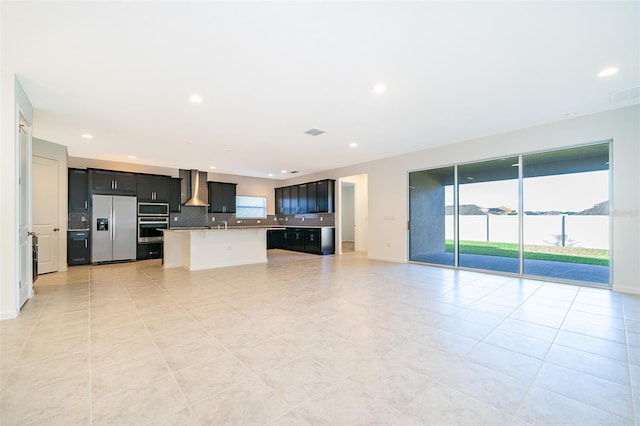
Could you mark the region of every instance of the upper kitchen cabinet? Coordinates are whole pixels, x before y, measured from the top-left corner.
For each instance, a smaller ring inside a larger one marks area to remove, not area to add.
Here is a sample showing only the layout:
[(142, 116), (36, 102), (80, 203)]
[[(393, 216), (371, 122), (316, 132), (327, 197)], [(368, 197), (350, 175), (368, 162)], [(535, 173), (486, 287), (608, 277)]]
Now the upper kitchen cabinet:
[(334, 213), (334, 196), (335, 180), (324, 180), (317, 182), (317, 205), (316, 212), (321, 213)]
[(136, 177), (134, 173), (95, 169), (89, 169), (89, 178), (91, 193), (98, 194), (131, 195), (136, 195)]
[(276, 207), (275, 214), (334, 213), (334, 202), (335, 180), (325, 180), (278, 188), (275, 188)]
[(317, 212), (317, 182), (311, 182), (306, 184), (307, 204), (307, 212), (312, 213)]
[(236, 213), (236, 188), (237, 184), (221, 182), (207, 182), (209, 197), (209, 207), (208, 211), (211, 213)]
[(68, 212), (87, 212), (89, 207), (88, 176), (87, 170), (70, 168), (68, 171)]
[(297, 186), (298, 190), (297, 194), (298, 196), (298, 200), (297, 198), (298, 204), (298, 212), (301, 213), (306, 213), (308, 212), (307, 208), (308, 204), (307, 191), (307, 184), (301, 184)]
[(284, 207), (283, 192), (283, 188), (275, 188), (275, 214), (284, 214)]
[(170, 178), (170, 189), (169, 204), (170, 212), (181, 212), (181, 185), (182, 179), (178, 178)]
[(298, 187), (296, 184), (295, 186), (291, 186), (289, 187), (290, 193), (290, 208), (289, 213), (291, 214), (295, 214), (300, 213), (300, 210), (298, 202)]
[(290, 187), (283, 187), (282, 190), (282, 214), (290, 214), (292, 213), (291, 208), (291, 194)]
[(137, 176), (137, 197), (139, 201), (146, 201), (169, 202), (171, 190), (171, 178), (168, 176), (155, 175), (139, 174)]

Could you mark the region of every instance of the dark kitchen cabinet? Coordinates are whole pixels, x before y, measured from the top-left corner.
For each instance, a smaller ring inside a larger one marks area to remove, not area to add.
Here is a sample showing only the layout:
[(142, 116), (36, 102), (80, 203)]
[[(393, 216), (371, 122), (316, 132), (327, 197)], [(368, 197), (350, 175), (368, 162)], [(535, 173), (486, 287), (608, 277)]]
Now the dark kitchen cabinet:
[[(301, 228), (289, 227), (282, 231), (279, 237), (274, 236), (270, 241), (268, 233), (268, 248), (278, 248), (315, 254), (324, 255), (335, 253), (335, 229), (331, 227), (309, 228)], [(276, 242), (280, 243), (280, 247), (275, 247)], [(269, 232), (278, 232), (273, 230)]]
[(317, 213), (334, 213), (334, 194), (335, 180), (324, 180), (317, 182)]
[(169, 176), (137, 174), (137, 195), (138, 201), (169, 202), (171, 189), (170, 185), (171, 179)]
[(283, 248), (284, 235), (286, 231), (284, 230), (267, 230), (267, 249), (278, 249)]
[(170, 182), (169, 185), (170, 189), (169, 202), (169, 206), (170, 212), (181, 212), (181, 198), (182, 200), (181, 187), (182, 179), (178, 178), (170, 178)]
[(298, 214), (299, 212), (298, 195), (298, 186), (291, 186), (289, 187), (290, 193), (290, 214)]
[(291, 233), (290, 250), (299, 251), (304, 251), (305, 243), (305, 229), (297, 228), (292, 228)]
[(207, 182), (209, 195), (209, 207), (208, 211), (211, 213), (236, 213), (236, 188), (237, 184), (221, 182)]
[(308, 203), (307, 202), (307, 184), (302, 184), (297, 186), (298, 190), (298, 213), (306, 213), (308, 212), (307, 207)]
[(334, 214), (335, 180), (325, 180), (278, 188), (275, 189), (276, 208), (275, 210), (276, 214), (332, 213)]
[(275, 214), (284, 214), (283, 195), (283, 188), (275, 188), (275, 208), (274, 210)]
[(305, 229), (305, 247), (303, 251), (313, 253), (319, 253), (321, 248), (320, 235), (320, 229)]
[(313, 228), (305, 229), (305, 244), (304, 251), (308, 253), (327, 255), (335, 253), (335, 228), (322, 227), (324, 228)]
[(89, 169), (89, 178), (91, 193), (97, 194), (130, 195), (136, 195), (136, 177), (134, 173), (95, 169)]
[(281, 247), (282, 249), (291, 250), (293, 238), (293, 230), (291, 229), (287, 229), (283, 231), (282, 238), (282, 242)]
[(89, 210), (88, 174), (87, 170), (70, 168), (68, 171), (68, 212), (85, 212)]
[(137, 244), (137, 260), (157, 259), (162, 257), (162, 243), (148, 243), (144, 244)]
[(311, 182), (306, 184), (307, 204), (307, 213), (313, 213), (317, 212), (317, 182)]
[(282, 214), (292, 214), (291, 207), (291, 194), (290, 187), (283, 187), (282, 190), (282, 196), (283, 210)]
[(90, 231), (67, 231), (67, 264), (71, 266), (76, 265), (90, 264)]

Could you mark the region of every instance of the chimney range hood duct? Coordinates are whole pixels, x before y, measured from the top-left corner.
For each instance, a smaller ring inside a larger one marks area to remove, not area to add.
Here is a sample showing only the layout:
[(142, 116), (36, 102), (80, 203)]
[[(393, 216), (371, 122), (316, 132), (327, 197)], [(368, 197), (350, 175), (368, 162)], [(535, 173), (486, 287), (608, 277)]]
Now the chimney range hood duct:
[(191, 197), (185, 204), (185, 206), (209, 206), (209, 204), (202, 200), (199, 195), (199, 188), (200, 184), (199, 171), (197, 170), (190, 170), (190, 177)]

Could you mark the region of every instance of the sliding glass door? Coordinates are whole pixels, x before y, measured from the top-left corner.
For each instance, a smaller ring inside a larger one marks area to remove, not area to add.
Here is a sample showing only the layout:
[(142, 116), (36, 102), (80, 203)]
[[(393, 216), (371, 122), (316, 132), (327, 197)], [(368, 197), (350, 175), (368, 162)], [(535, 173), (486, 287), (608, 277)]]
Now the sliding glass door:
[(592, 145), (539, 153), (527, 154), (468, 164), (456, 165), (435, 169), (409, 173), (409, 260), (417, 262), (571, 281), (609, 284), (609, 225), (609, 142)]
[(459, 244), (458, 265), (462, 267), (515, 273), (519, 273), (519, 240), (518, 203), (519, 197), (518, 172), (518, 157), (510, 157), (501, 159), (458, 166), (458, 180), (459, 202), (458, 212), (459, 230)]
[(601, 144), (523, 156), (524, 248), (524, 274), (605, 284), (609, 283), (609, 143)]
[(454, 198), (453, 194), (454, 182), (454, 166), (424, 171), (409, 173), (410, 221), (409, 256), (411, 261), (423, 262), (441, 265), (454, 266)]

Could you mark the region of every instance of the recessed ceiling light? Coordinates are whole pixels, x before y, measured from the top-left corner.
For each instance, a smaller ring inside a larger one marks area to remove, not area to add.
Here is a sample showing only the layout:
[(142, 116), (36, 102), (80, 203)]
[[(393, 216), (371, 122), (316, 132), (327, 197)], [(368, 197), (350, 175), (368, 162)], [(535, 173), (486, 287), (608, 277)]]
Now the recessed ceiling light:
[(84, 134), (82, 134), (81, 137), (87, 139), (93, 139), (93, 135), (86, 133)]
[(195, 94), (190, 96), (189, 100), (194, 103), (201, 103), (202, 101), (202, 100), (201, 96)]
[(373, 88), (374, 93), (378, 94), (382, 94), (383, 93), (387, 90), (387, 86), (386, 85), (382, 83), (377, 83), (379, 84), (375, 84)]
[(598, 73), (598, 77), (605, 77), (610, 76), (617, 73), (619, 70), (619, 68), (612, 66), (613, 67), (608, 67), (604, 69)]
[(287, 172), (287, 170), (283, 170), (285, 169), (281, 170), (282, 175), (283, 174), (286, 174)]
[(268, 173), (267, 177), (268, 175), (268, 177), (272, 177), (275, 175), (272, 173)]
[(128, 158), (131, 159), (135, 159), (138, 157), (131, 155), (129, 155)]
[(208, 168), (212, 169), (216, 169), (216, 166), (211, 166)]
[(353, 142), (349, 144), (349, 147), (354, 148), (355, 148), (359, 145), (355, 142)]

